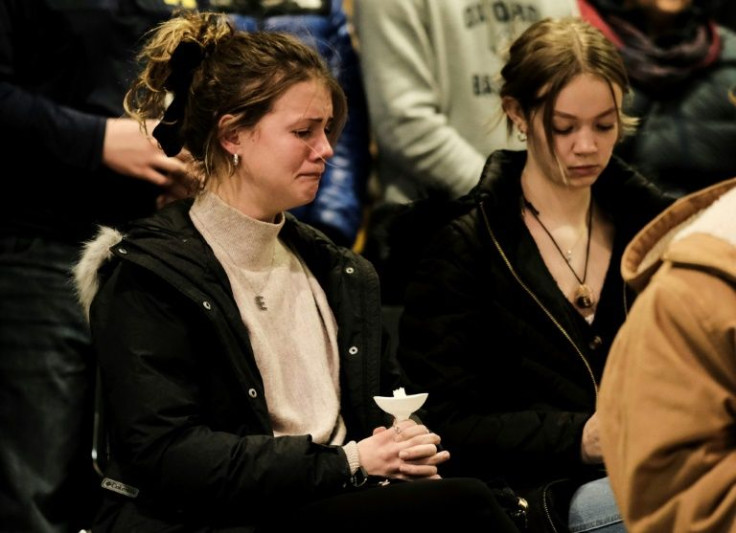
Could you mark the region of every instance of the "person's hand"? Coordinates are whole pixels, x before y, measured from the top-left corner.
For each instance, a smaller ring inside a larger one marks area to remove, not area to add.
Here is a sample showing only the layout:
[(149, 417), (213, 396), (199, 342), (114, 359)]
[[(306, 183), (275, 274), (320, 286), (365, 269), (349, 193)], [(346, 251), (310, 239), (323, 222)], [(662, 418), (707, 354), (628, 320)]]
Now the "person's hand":
[(449, 459), (449, 452), (445, 451), (438, 452), (437, 446), (441, 438), (436, 434), (429, 431), (426, 427), (411, 420), (406, 420), (389, 429), (382, 427), (374, 429), (373, 435), (359, 442), (358, 447), (362, 465), (369, 475), (406, 480), (426, 478), (439, 478), (437, 466)]
[(603, 458), (600, 443), (599, 423), (596, 412), (592, 417), (587, 421), (583, 429), (581, 448), (582, 461), (586, 464), (598, 464), (603, 462)]
[(157, 198), (156, 203), (158, 209), (170, 202), (187, 197), (193, 196), (200, 188), (203, 178), (196, 175), (191, 171), (192, 167), (191, 163), (193, 158), (187, 150), (185, 148), (175, 157), (185, 163), (185, 172), (182, 174), (177, 174), (175, 179), (171, 185), (164, 187), (163, 191)]
[[(450, 454), (446, 450), (438, 451), (438, 446), (441, 440), (438, 434), (432, 433), (423, 425), (419, 425), (408, 420), (408, 427), (403, 427), (404, 422), (400, 423), (396, 438), (400, 441), (407, 441), (412, 444), (409, 448), (404, 449), (399, 452), (399, 457), (403, 462), (399, 471), (408, 479), (414, 479), (426, 477), (437, 479), (441, 477), (437, 472), (437, 465), (449, 460)], [(427, 443), (427, 437), (432, 439)], [(429, 470), (427, 466), (433, 467)]]
[[(129, 118), (111, 118), (106, 120), (106, 127), (103, 147), (102, 162), (117, 173), (135, 178), (144, 180), (164, 188), (163, 194), (167, 194), (173, 197), (181, 194), (185, 191), (189, 191), (195, 178), (188, 173), (188, 167), (185, 161), (186, 157), (167, 157), (159, 147), (154, 139), (142, 132), (137, 121)], [(149, 132), (156, 126), (156, 121), (147, 121), (147, 128)]]

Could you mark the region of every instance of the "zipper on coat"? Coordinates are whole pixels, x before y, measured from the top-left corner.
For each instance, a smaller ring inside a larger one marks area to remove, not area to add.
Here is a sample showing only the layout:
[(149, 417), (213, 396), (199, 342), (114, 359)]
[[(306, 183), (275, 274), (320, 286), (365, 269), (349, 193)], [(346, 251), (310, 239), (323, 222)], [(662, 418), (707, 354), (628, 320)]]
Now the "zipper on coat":
[(549, 483), (543, 488), (542, 495), (542, 501), (545, 517), (553, 533), (558, 533), (554, 522), (552, 518), (551, 512), (548, 503), (548, 496), (551, 486), (557, 483), (559, 483), (562, 481), (554, 481)]
[(583, 353), (573, 340), (571, 336), (528, 286), (524, 282), (517, 273), (501, 247), (490, 225), (483, 203), (480, 201), (479, 206), (486, 228), (495, 247), (512, 276), (520, 286), (535, 302), (547, 316), (571, 345), (583, 363), (592, 382), (596, 405), (598, 397), (598, 387), (593, 370)]

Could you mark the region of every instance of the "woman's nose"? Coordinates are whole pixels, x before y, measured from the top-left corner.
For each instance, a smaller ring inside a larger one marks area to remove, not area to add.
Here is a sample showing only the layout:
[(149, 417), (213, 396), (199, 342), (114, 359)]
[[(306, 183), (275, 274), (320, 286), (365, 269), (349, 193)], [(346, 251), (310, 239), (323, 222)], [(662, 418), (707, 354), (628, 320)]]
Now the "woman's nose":
[(334, 154), (334, 150), (326, 134), (322, 133), (311, 148), (312, 153), (318, 158), (324, 160), (331, 158)]
[(591, 131), (587, 129), (583, 129), (577, 134), (574, 147), (576, 152), (581, 153), (588, 153), (593, 152), (597, 150), (597, 144), (595, 134)]

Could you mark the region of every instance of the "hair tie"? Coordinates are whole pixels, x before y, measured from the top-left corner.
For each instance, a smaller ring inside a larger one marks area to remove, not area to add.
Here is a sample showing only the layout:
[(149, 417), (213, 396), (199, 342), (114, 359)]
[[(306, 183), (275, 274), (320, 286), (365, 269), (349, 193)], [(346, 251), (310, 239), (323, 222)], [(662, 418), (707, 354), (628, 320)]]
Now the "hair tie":
[(183, 118), (187, 98), (195, 70), (199, 67), (204, 57), (203, 49), (199, 43), (192, 41), (183, 41), (178, 44), (171, 57), (170, 62), (171, 73), (164, 84), (164, 88), (175, 96), (167, 108), (162, 119), (152, 132), (153, 137), (157, 139), (161, 147), (168, 157), (175, 156), (181, 151), (184, 141), (181, 135), (181, 123)]

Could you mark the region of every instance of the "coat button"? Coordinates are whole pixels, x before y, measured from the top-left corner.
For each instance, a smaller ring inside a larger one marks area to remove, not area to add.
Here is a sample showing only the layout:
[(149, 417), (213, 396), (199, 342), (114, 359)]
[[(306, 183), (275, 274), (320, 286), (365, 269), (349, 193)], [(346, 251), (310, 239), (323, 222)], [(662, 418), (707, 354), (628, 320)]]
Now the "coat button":
[(354, 267), (346, 267), (345, 270), (346, 273), (349, 274), (353, 274), (355, 271)]
[(251, 398), (255, 398), (258, 396), (257, 392), (254, 388), (250, 388), (248, 391), (248, 393)]
[(592, 350), (596, 350), (598, 349), (602, 346), (603, 342), (600, 336), (596, 335), (590, 342), (588, 347)]
[(207, 301), (203, 301), (202, 304), (205, 309), (210, 310), (212, 309), (212, 305)]
[(356, 346), (353, 346), (348, 349), (348, 353), (351, 355), (353, 355), (357, 354), (359, 350), (358, 349)]

